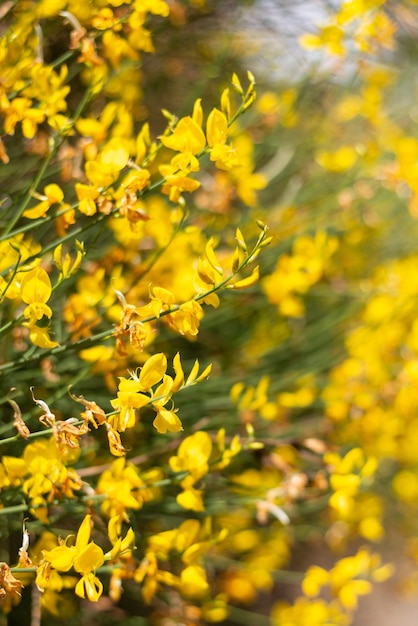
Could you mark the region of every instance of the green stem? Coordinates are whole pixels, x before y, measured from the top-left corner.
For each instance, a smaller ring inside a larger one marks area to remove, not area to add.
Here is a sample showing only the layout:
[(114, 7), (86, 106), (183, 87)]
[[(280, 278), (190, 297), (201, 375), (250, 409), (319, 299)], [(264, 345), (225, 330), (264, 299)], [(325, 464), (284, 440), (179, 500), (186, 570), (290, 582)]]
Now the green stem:
[(27, 504), (20, 504), (22, 505), (17, 505), (1, 508), (0, 509), (0, 516), (3, 515), (7, 515), (19, 512), (24, 512), (28, 510), (28, 508), (29, 508)]
[(167, 250), (181, 230), (185, 220), (185, 214), (182, 218), (173, 231), (166, 245), (160, 248), (159, 248), (143, 271), (139, 274), (138, 280), (143, 279), (152, 269), (158, 261)]
[(6, 363), (0, 366), (0, 372), (12, 370), (19, 366), (31, 364), (38, 362), (39, 360), (49, 356), (56, 356), (65, 352), (76, 350), (78, 350), (95, 345), (99, 342), (109, 339), (113, 336), (113, 330), (108, 329), (91, 337), (83, 339), (77, 342), (70, 344), (59, 346), (45, 351), (32, 358), (23, 357), (15, 361)]
[(233, 622), (241, 624), (245, 626), (254, 626), (255, 624), (258, 626), (271, 626), (273, 621), (267, 616), (244, 609), (237, 607), (228, 605), (229, 613), (229, 617)]
[(55, 155), (59, 146), (59, 136), (57, 133), (53, 139), (53, 144), (51, 149), (47, 156), (44, 160), (33, 182), (28, 189), (23, 201), (14, 213), (13, 217), (10, 219), (2, 237), (2, 239), (6, 239), (10, 234), (12, 230), (26, 209), (32, 197), (30, 190), (32, 189), (36, 190), (44, 175), (52, 159)]
[(22, 257), (20, 251), (18, 251), (18, 258), (12, 272), (12, 274), (7, 283), (6, 286), (0, 296), (0, 301), (4, 301), (3, 300), (6, 294), (16, 275)]
[[(17, 210), (15, 215), (10, 221), (4, 233), (0, 238), (0, 242), (24, 232), (28, 232), (36, 227), (40, 224), (55, 218), (57, 214), (53, 215), (49, 215), (45, 218), (41, 218), (23, 226), (13, 232), (11, 232), (14, 227), (27, 207), (32, 195), (28, 193), (20, 206)], [(57, 134), (54, 138), (54, 145), (50, 151), (30, 188), (36, 189), (53, 157), (56, 153), (64, 137)], [(43, 248), (43, 254), (55, 248), (59, 244), (71, 239), (80, 234), (86, 229), (85, 225), (72, 231), (67, 235)], [(90, 100), (92, 93), (87, 89), (71, 120), (71, 127), (73, 127)], [(163, 186), (166, 182), (166, 177), (163, 177), (142, 192), (141, 197), (143, 197)], [(245, 106), (244, 101), (228, 123), (228, 128), (246, 111)], [(197, 156), (199, 159), (209, 152), (210, 148), (207, 144), (204, 149)], [(97, 219), (89, 223), (88, 228), (101, 220)], [(163, 249), (155, 260), (157, 260), (165, 250)], [(108, 215), (101, 215), (100, 218), (103, 219)], [(30, 262), (35, 256), (25, 261)], [(171, 243), (171, 239), (167, 246)], [(74, 206), (77, 207), (78, 203)]]
[[(19, 512), (24, 512), (30, 509), (34, 509), (41, 508), (47, 506), (47, 503), (34, 504), (28, 503), (16, 505), (0, 508), (0, 515), (7, 515)], [(80, 500), (72, 501), (67, 500), (67, 502), (75, 503), (79, 503), (97, 501), (99, 502), (104, 500), (108, 497), (107, 494), (94, 494), (90, 495), (83, 495)], [(52, 502), (51, 504), (65, 504), (65, 502)], [(159, 486), (158, 483), (155, 483), (156, 486)]]
[(24, 567), (26, 568), (18, 567), (13, 567), (9, 570), (14, 574), (21, 574), (36, 573), (38, 569), (37, 567)]
[(0, 328), (0, 338), (2, 337), (10, 331), (10, 329), (14, 327), (23, 321), (24, 317), (23, 313), (16, 318), (10, 320)]
[[(47, 435), (53, 434), (53, 428), (47, 428), (47, 429), (30, 433), (25, 440), (32, 439)], [(0, 446), (20, 440), (23, 438), (18, 434), (17, 434), (10, 437), (0, 440)], [(73, 424), (78, 426), (78, 423)], [(81, 424), (83, 421), (78, 422)]]
[[(96, 345), (101, 341), (105, 341), (115, 335), (113, 330), (108, 329), (102, 332), (74, 343), (59, 346), (45, 351), (32, 358), (24, 356), (15, 361), (5, 363), (0, 366), (0, 372), (10, 371), (17, 368), (22, 365), (26, 365), (35, 363), (41, 359), (50, 356), (56, 356), (68, 351), (79, 350)], [(236, 270), (230, 274), (224, 279), (205, 292), (197, 295), (194, 299), (197, 302), (222, 289), (254, 259), (258, 251), (266, 236), (266, 231), (264, 231), (259, 238), (253, 249), (240, 264)], [(142, 324), (154, 321), (165, 316), (179, 311), (182, 305), (176, 305), (164, 311), (162, 311), (158, 317), (154, 315), (148, 317), (141, 320)]]
[[(99, 567), (95, 571), (96, 574), (111, 574), (114, 570), (121, 569), (121, 565), (115, 564), (113, 565), (108, 565)], [(24, 568), (22, 567), (13, 567), (9, 570), (14, 574), (19, 574), (36, 573), (39, 568), (35, 566), (33, 567)]]
[[(3, 238), (7, 237), (13, 229), (16, 224), (19, 220), (26, 209), (32, 197), (30, 191), (31, 189), (36, 190), (42, 180), (47, 169), (54, 156), (55, 156), (65, 136), (65, 134), (56, 133), (53, 137), (53, 144), (50, 151), (46, 157), (38, 172), (30, 186), (21, 205), (16, 210), (14, 215), (10, 220), (4, 232)], [(87, 89), (77, 107), (71, 120), (71, 127), (73, 127), (90, 100), (92, 95), (91, 90)]]

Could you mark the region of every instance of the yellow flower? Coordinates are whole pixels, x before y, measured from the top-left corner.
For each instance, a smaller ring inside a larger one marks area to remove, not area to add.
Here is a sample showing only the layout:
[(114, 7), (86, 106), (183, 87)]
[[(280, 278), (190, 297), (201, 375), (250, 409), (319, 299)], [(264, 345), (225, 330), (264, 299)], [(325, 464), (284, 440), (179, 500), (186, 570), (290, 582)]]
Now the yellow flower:
[[(130, 509), (139, 510), (142, 506), (144, 501), (149, 501), (154, 499), (158, 493), (157, 489), (152, 489), (152, 483), (159, 480), (163, 477), (162, 471), (158, 469), (150, 470), (142, 479), (137, 469), (133, 464), (126, 462), (125, 458), (121, 457), (114, 461), (111, 465), (110, 469), (104, 471), (101, 475), (96, 492), (106, 494), (106, 499), (102, 504), (102, 511), (110, 518), (117, 516), (126, 521), (127, 519), (126, 509)], [(112, 528), (109, 532), (109, 537), (112, 544), (115, 540), (115, 533)]]
[(165, 0), (134, 0), (134, 4), (135, 10), (139, 12), (144, 14), (148, 12), (154, 14), (166, 17), (169, 15), (170, 10), (169, 6)]
[(42, 18), (50, 18), (56, 16), (67, 4), (65, 0), (41, 0), (35, 8), (37, 17)]
[(104, 554), (101, 548), (93, 542), (89, 542), (84, 548), (78, 549), (76, 543), (76, 549), (78, 552), (73, 562), (73, 566), (76, 571), (84, 575), (96, 569), (102, 565), (104, 561)]
[(161, 381), (167, 369), (167, 359), (163, 353), (159, 353), (152, 356), (146, 361), (141, 370), (139, 377), (139, 388), (143, 391), (149, 391), (151, 387)]
[[(100, 580), (95, 576), (94, 572), (104, 563), (105, 557), (103, 551), (98, 545), (93, 542), (89, 542), (91, 530), (91, 515), (86, 515), (78, 531), (76, 538), (75, 545), (69, 546), (64, 543), (50, 550), (43, 550), (44, 561), (41, 566), (43, 572), (48, 565), (55, 570), (66, 572), (73, 568), (77, 572), (83, 575), (75, 586), (75, 592), (78, 596), (83, 598), (87, 597), (91, 601), (97, 601), (100, 597), (103, 591), (103, 586)], [(43, 576), (39, 576), (40, 582)]]
[(205, 569), (199, 566), (194, 565), (184, 568), (180, 575), (180, 589), (183, 594), (189, 597), (195, 598), (199, 598), (206, 594), (209, 589), (209, 585), (206, 578), (206, 574)]
[[(113, 184), (127, 164), (129, 159), (129, 145), (126, 139), (113, 137), (115, 138), (110, 139), (100, 152), (88, 161), (85, 166), (85, 172), (89, 181), (94, 187), (101, 188), (106, 188)], [(90, 192), (87, 186), (77, 183), (76, 188), (78, 191), (80, 200), (87, 198), (95, 200), (94, 191)]]
[(177, 456), (172, 456), (169, 461), (171, 469), (176, 472), (188, 471), (192, 474), (196, 481), (208, 472), (208, 460), (212, 451), (212, 442), (209, 434), (203, 431), (199, 431), (184, 439), (180, 445), (177, 452)]
[(240, 159), (239, 155), (235, 146), (231, 145), (223, 144), (215, 144), (211, 150), (210, 159), (215, 162), (216, 168), (224, 170), (230, 170), (234, 168), (238, 168), (242, 163)]
[[(48, 551), (44, 549), (43, 554), (45, 560), (49, 562), (53, 568), (59, 571), (67, 571), (71, 569), (77, 556), (88, 544), (91, 531), (91, 515), (86, 515), (79, 528), (74, 546), (68, 546), (64, 543)], [(86, 562), (82, 560), (82, 565), (86, 566)]]
[(171, 432), (178, 432), (183, 430), (182, 424), (178, 416), (174, 411), (163, 408), (158, 408), (156, 417), (153, 422), (154, 426), (159, 433), (164, 434), (168, 431)]
[(187, 510), (191, 510), (196, 512), (200, 512), (204, 511), (203, 496), (203, 492), (192, 487), (186, 489), (177, 495), (176, 500), (178, 504), (182, 507)]
[(38, 267), (25, 274), (21, 282), (21, 296), (23, 301), (28, 304), (37, 303), (46, 303), (51, 294), (51, 283), (47, 273), (42, 267)]
[[(181, 172), (174, 174), (170, 174), (166, 176), (162, 188), (162, 192), (167, 195), (168, 195), (171, 202), (176, 203), (180, 200), (181, 193), (185, 191), (190, 193), (199, 188), (201, 184), (200, 182), (186, 176)], [(160, 166), (160, 171), (164, 176), (164, 166)]]
[(209, 115), (207, 121), (206, 129), (206, 133), (208, 145), (212, 148), (216, 145), (223, 145), (227, 142), (228, 123), (226, 117), (222, 112), (215, 108), (214, 108)]
[(41, 217), (45, 217), (47, 212), (52, 205), (61, 203), (64, 197), (63, 192), (59, 186), (55, 184), (49, 184), (44, 189), (44, 195), (40, 195), (38, 196), (41, 202), (34, 207), (23, 212), (23, 216), (30, 219), (37, 219)]
[(335, 173), (345, 172), (353, 167), (357, 161), (358, 155), (356, 151), (352, 146), (345, 145), (340, 147), (335, 151), (319, 151), (316, 155), (316, 160), (323, 168)]
[(330, 580), (330, 575), (328, 571), (321, 567), (315, 565), (308, 568), (306, 573), (304, 579), (302, 583), (302, 590), (304, 594), (310, 597), (315, 597), (319, 595), (321, 590), (323, 586), (329, 584)]
[(29, 305), (24, 309), (24, 315), (27, 320), (24, 324), (28, 326), (30, 330), (30, 338), (33, 344), (40, 347), (49, 348), (56, 347), (58, 343), (50, 340), (47, 327), (39, 327), (36, 325), (44, 316), (50, 319), (52, 316), (52, 310), (46, 303), (50, 296), (52, 291), (51, 283), (47, 273), (42, 267), (38, 267), (24, 274), (24, 276), (21, 282), (20, 293), (22, 300)]
[(82, 577), (77, 583), (75, 587), (75, 594), (82, 598), (86, 598), (92, 602), (97, 602), (101, 596), (103, 592), (103, 585), (99, 579), (94, 574), (90, 572)]
[(31, 106), (32, 100), (25, 97), (17, 97), (7, 104), (3, 111), (5, 119), (4, 124), (5, 134), (14, 135), (15, 127), (18, 122), (22, 122), (22, 135), (28, 139), (32, 139), (35, 135), (39, 124), (41, 124), (45, 119), (45, 112)]
[(342, 28), (332, 23), (321, 28), (319, 35), (309, 34), (305, 34), (300, 37), (299, 41), (303, 48), (317, 48), (324, 47), (327, 53), (339, 56), (343, 56), (346, 54), (346, 50), (343, 44), (344, 32)]
[(200, 321), (203, 316), (203, 311), (200, 304), (194, 300), (190, 300), (190, 301), (183, 303), (178, 310), (168, 315), (166, 319), (171, 327), (182, 335), (189, 337), (195, 337), (198, 333)]
[(180, 152), (190, 152), (193, 156), (203, 151), (206, 145), (206, 138), (201, 128), (192, 117), (188, 116), (180, 119), (171, 135), (161, 137), (161, 141), (163, 145), (173, 150)]
[[(117, 398), (111, 401), (113, 408), (120, 411), (118, 414), (110, 416), (109, 422), (118, 432), (122, 432), (127, 428), (131, 428), (136, 422), (136, 410), (151, 403), (157, 414), (153, 423), (157, 431), (164, 434), (168, 431), (175, 432), (182, 430), (182, 424), (175, 411), (164, 408), (171, 397), (173, 392), (178, 390), (185, 380), (179, 357), (174, 359), (174, 367), (176, 375), (175, 379), (165, 374), (167, 367), (167, 359), (163, 353), (157, 353), (147, 360), (141, 370), (139, 376), (135, 374), (132, 379), (120, 378)], [(209, 373), (208, 367), (201, 375)], [(197, 379), (190, 380), (185, 384), (190, 384)], [(151, 389), (160, 383), (156, 388)]]
[(235, 146), (227, 145), (228, 131), (228, 122), (224, 113), (215, 108), (211, 112), (208, 117), (206, 129), (207, 142), (210, 147), (210, 159), (215, 162), (216, 167), (223, 170), (230, 170), (242, 165), (238, 152)]
[(132, 428), (136, 422), (136, 417), (135, 410), (146, 406), (150, 401), (150, 397), (140, 392), (143, 388), (140, 382), (136, 380), (128, 379), (121, 377), (118, 389), (117, 399), (111, 400), (112, 407), (121, 412), (110, 417), (109, 421), (116, 430), (123, 433), (127, 428)]
[(105, 556), (111, 560), (115, 559), (118, 555), (122, 555), (130, 554), (135, 542), (135, 535), (133, 530), (130, 527), (124, 538), (119, 536), (121, 529), (123, 518), (121, 515), (116, 515), (109, 520), (108, 527), (108, 537), (113, 546), (110, 552), (108, 552)]
[(76, 193), (79, 201), (78, 208), (80, 212), (88, 216), (94, 215), (96, 213), (97, 209), (95, 201), (99, 195), (99, 191), (94, 186), (88, 185), (81, 183), (76, 183), (75, 188)]
[(35, 325), (30, 327), (29, 336), (31, 342), (35, 345), (39, 347), (48, 349), (56, 347), (60, 344), (57, 342), (52, 340), (49, 335), (48, 329), (45, 327), (39, 327)]
[(173, 173), (180, 171), (187, 175), (190, 171), (196, 172), (200, 170), (199, 161), (191, 152), (180, 152), (171, 159), (170, 163)]

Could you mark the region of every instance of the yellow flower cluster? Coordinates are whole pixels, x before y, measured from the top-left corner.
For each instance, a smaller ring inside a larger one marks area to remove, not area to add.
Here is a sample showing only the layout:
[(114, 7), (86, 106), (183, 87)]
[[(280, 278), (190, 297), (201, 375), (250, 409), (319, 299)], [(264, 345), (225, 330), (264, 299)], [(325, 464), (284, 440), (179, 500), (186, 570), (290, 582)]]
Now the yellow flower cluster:
[(119, 522), (118, 516), (110, 520), (108, 527), (108, 537), (113, 545), (111, 550), (105, 554), (101, 548), (94, 541), (90, 541), (91, 527), (91, 515), (86, 515), (79, 528), (73, 546), (64, 541), (50, 550), (42, 550), (43, 557), (37, 570), (36, 583), (39, 589), (43, 592), (49, 587), (52, 572), (53, 585), (55, 588), (60, 577), (59, 572), (67, 572), (73, 568), (82, 577), (75, 583), (75, 594), (82, 598), (86, 598), (94, 602), (98, 600), (103, 591), (103, 586), (100, 580), (95, 574), (96, 570), (102, 566), (104, 562), (114, 562), (120, 555), (127, 554), (132, 549), (135, 539), (131, 527), (124, 538), (117, 536), (117, 526)]
[[(149, 603), (163, 580), (190, 600), (204, 598), (203, 614), (227, 615), (225, 597), (211, 598), (203, 556), (217, 540), (209, 528), (189, 519), (175, 532), (182, 536), (193, 530), (183, 548), (183, 570), (176, 575), (158, 569), (162, 551), (154, 547), (167, 531), (155, 529), (140, 560), (132, 555), (134, 536), (131, 528), (123, 535), (121, 525), (146, 504), (162, 500), (162, 486), (175, 485), (178, 510), (204, 513), (204, 479), (208, 473), (225, 469), (242, 448), (238, 435), (229, 441), (221, 428), (214, 439), (202, 429), (175, 443), (177, 452), (164, 460), (164, 442), (153, 444), (159, 463), (143, 469), (124, 458), (137, 434), (151, 421), (158, 435), (177, 434), (184, 429), (173, 396), (208, 378), (212, 365), (201, 368), (196, 357), (185, 372), (177, 350), (169, 367), (162, 325), (188, 340), (196, 340), (206, 305), (218, 308), (220, 291), (253, 288), (260, 275), (254, 263), (260, 251), (270, 243), (266, 226), (259, 221), (254, 246), (248, 247), (240, 229), (235, 227), (235, 240), (206, 228), (198, 216), (191, 216), (186, 194), (202, 190), (201, 165), (207, 158), (214, 181), (219, 171), (225, 184), (250, 206), (256, 203), (255, 191), (264, 187), (264, 177), (254, 173), (253, 147), (237, 128), (237, 119), (249, 109), (255, 98), (255, 79), (249, 71), (246, 89), (234, 73), (231, 86), (222, 90), (219, 105), (212, 105), (205, 121), (201, 98), (196, 98), (192, 113), (179, 118), (163, 110), (166, 126), (153, 138), (143, 98), (140, 64), (154, 49), (150, 27), (170, 16), (170, 3), (160, 0), (85, 3), (74, 0), (20, 1), (2, 6), (0, 106), (1, 126), (0, 159), (12, 171), (28, 159), (29, 170), (1, 201), (5, 203), (5, 225), (0, 236), (2, 373), (19, 376), (14, 388), (4, 388), (17, 434), (1, 440), (4, 453), (0, 464), (1, 514), (17, 505), (19, 511), (29, 511), (31, 532), (25, 531), (17, 568), (3, 567), (0, 590), (2, 609), (11, 610), (30, 574), (34, 572), (45, 610), (59, 614), (60, 593), (72, 588), (77, 596), (96, 602), (105, 591), (101, 576), (111, 573), (109, 593), (116, 601), (124, 578), (143, 584), (143, 597)], [(76, 416), (70, 403), (58, 409), (61, 390), (88, 380), (91, 375), (107, 393), (69, 393), (69, 399), (83, 406)], [(62, 540), (54, 525), (55, 511), (70, 518), (78, 507), (87, 512), (76, 535)], [(101, 515), (109, 521), (107, 535), (113, 547), (105, 553), (98, 538), (91, 540), (92, 518)], [(29, 537), (39, 536), (38, 522), (56, 532), (42, 535), (35, 547), (33, 561), (28, 552)], [(25, 401), (29, 385), (36, 410)], [(103, 437), (114, 459), (110, 464)]]
[[(83, 600), (95, 602), (129, 622), (131, 593), (138, 613), (150, 624), (257, 623), (254, 607), (271, 603), (269, 621), (278, 626), (352, 625), (359, 600), (393, 573), (378, 551), (390, 523), (404, 524), (406, 554), (416, 568), (418, 474), (417, 469), (418, 291), (416, 242), (418, 141), (409, 121), (416, 119), (416, 105), (403, 90), (402, 113), (397, 116), (390, 91), (402, 88), (401, 70), (386, 66), (380, 50), (394, 50), (397, 25), (404, 14), (385, 0), (344, 0), (319, 32), (301, 37), (303, 46), (340, 57), (331, 68), (282, 86), (270, 84), (257, 103), (253, 73), (233, 73), (229, 86), (212, 73), (217, 95), (192, 88), (177, 116), (165, 108), (157, 118), (152, 72), (161, 65), (166, 78), (190, 77), (182, 58), (163, 58), (171, 35), (213, 7), (199, 0), (16, 0), (0, 6), (0, 158), (2, 162), (0, 204), (0, 379), (5, 417), (1, 426), (0, 511), (10, 522), (1, 526), (0, 610), (7, 614), (39, 589), (43, 621), (74, 615)], [(338, 554), (328, 569), (312, 562), (311, 544)], [(16, 550), (8, 535), (23, 527), (22, 547)], [(204, 41), (199, 48), (207, 58), (220, 54)], [(304, 558), (292, 572), (293, 545)], [(281, 583), (298, 587), (287, 595)]]
[(321, 27), (318, 34), (305, 34), (300, 39), (302, 46), (309, 48), (324, 48), (330, 55), (347, 56), (347, 42), (353, 41), (358, 49), (363, 53), (374, 54), (382, 47), (389, 49), (394, 48), (394, 39), (397, 29), (396, 22), (385, 9), (388, 0), (345, 0), (336, 14), (332, 17), (328, 23)]

